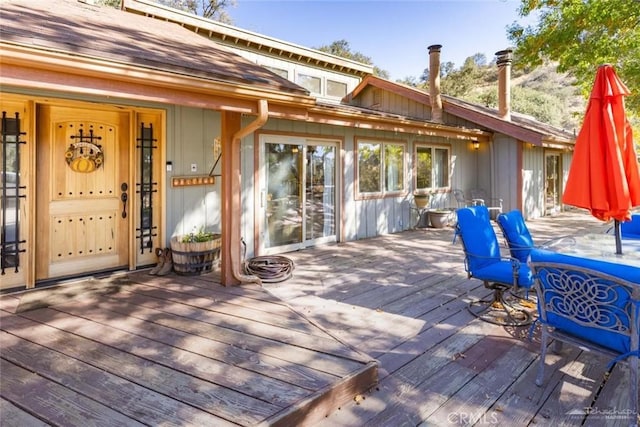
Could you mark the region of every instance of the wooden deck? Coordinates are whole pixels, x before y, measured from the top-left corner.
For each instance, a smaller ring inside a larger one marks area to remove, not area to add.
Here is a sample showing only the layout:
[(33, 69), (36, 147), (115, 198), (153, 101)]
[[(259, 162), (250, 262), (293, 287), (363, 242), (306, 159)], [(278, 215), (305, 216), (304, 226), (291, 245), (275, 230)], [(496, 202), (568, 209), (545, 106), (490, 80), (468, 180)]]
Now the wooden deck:
[(139, 271), (119, 279), (60, 286), (55, 292), (44, 290), (0, 298), (0, 404), (1, 426), (60, 425), (131, 426), (135, 425), (218, 426), (248, 426), (261, 425), (288, 426), (312, 423), (377, 383), (377, 363), (367, 356), (346, 346), (257, 286), (226, 288), (214, 282), (215, 276), (190, 278), (179, 276), (154, 277)]
[[(466, 279), (459, 244), (451, 244), (452, 230), (424, 229), (286, 254), (296, 262), (294, 277), (282, 283), (226, 288), (216, 285), (215, 276), (191, 278), (172, 275), (161, 279), (138, 272), (110, 282), (78, 286), (63, 285), (57, 294), (31, 293), (0, 298), (1, 425), (216, 425), (423, 426), (466, 425), (620, 426), (629, 424), (628, 367), (618, 363), (609, 376), (605, 358), (568, 347), (559, 355), (549, 354), (544, 387), (534, 386), (539, 348), (536, 332), (530, 342), (527, 328), (507, 328), (483, 322), (468, 314), (466, 303), (489, 293), (478, 281)], [(601, 223), (584, 214), (565, 214), (528, 223), (538, 243), (550, 237), (601, 228)]]

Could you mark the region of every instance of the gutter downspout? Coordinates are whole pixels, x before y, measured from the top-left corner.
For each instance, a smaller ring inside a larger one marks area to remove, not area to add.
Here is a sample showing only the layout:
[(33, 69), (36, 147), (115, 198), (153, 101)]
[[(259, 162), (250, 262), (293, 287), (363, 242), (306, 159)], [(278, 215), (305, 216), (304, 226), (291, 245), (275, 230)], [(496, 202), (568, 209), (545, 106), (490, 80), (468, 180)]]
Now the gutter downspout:
[[(229, 219), (231, 232), (230, 241), (230, 250), (231, 272), (234, 279), (238, 280), (241, 284), (254, 283), (261, 285), (263, 281), (258, 277), (244, 274), (241, 268), (240, 253), (241, 242), (240, 241), (240, 225), (235, 222), (239, 222), (240, 216), (231, 214)], [(253, 121), (243, 128), (239, 129), (232, 137), (232, 148), (233, 152), (239, 152), (241, 139), (263, 126), (267, 122), (268, 116), (268, 103), (266, 99), (260, 99), (258, 102), (258, 117)], [(241, 191), (241, 177), (239, 163), (237, 168), (234, 168), (234, 172), (231, 177), (232, 199), (232, 206), (241, 207), (241, 201), (240, 197)]]

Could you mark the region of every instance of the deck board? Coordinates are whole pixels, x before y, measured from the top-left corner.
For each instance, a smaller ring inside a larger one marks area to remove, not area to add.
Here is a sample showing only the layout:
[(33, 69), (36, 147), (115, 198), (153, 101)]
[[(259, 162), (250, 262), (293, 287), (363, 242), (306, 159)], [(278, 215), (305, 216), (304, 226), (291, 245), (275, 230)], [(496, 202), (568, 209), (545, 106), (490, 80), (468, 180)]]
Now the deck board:
[[(370, 358), (338, 341), (260, 287), (228, 289), (214, 283), (212, 276), (191, 281), (179, 276), (157, 277), (134, 273), (129, 284), (120, 279), (116, 290), (107, 284), (108, 292), (101, 295), (97, 281), (90, 282), (91, 291), (84, 296), (78, 283), (64, 299), (65, 289), (53, 290), (54, 297), (40, 289), (27, 298), (29, 307), (44, 307), (21, 311), (15, 296), (0, 296), (0, 344), (3, 367), (3, 381), (0, 392), (8, 417), (2, 416), (2, 425), (22, 425), (21, 420), (38, 419), (50, 424), (69, 425), (232, 425), (238, 426), (304, 424), (323, 417), (358, 394), (363, 393), (377, 382), (377, 364)], [(57, 418), (47, 405), (55, 407), (59, 395), (67, 421)], [(26, 390), (42, 390), (44, 403), (23, 397)], [(67, 409), (65, 401), (81, 403), (81, 408)]]
[(92, 425), (105, 427), (112, 426), (145, 426), (134, 419), (127, 417), (105, 405), (99, 403), (37, 374), (9, 362), (4, 359), (0, 359), (0, 370), (2, 374), (0, 381), (3, 390), (4, 398), (15, 402), (20, 401), (22, 405), (32, 411), (37, 412), (39, 417), (49, 423), (60, 425), (82, 425), (88, 420), (92, 420)]
[(73, 391), (96, 401), (108, 401), (122, 413), (145, 424), (154, 425), (165, 423), (178, 425), (186, 419), (199, 424), (218, 423), (220, 419), (176, 400), (133, 383), (113, 374), (72, 358), (4, 332), (0, 332), (4, 358), (19, 366), (27, 366), (40, 376), (59, 384), (70, 383), (66, 378), (71, 374), (77, 380), (70, 384)]
[[(246, 375), (246, 371), (252, 371), (256, 373), (267, 373), (271, 377), (287, 383), (309, 389), (317, 389), (326, 386), (339, 377), (308, 368), (302, 365), (296, 365), (279, 359), (210, 339), (190, 334), (186, 332), (151, 322), (132, 321), (135, 317), (130, 316), (130, 312), (120, 313), (108, 310), (109, 303), (89, 301), (66, 306), (56, 306), (56, 310), (88, 319), (106, 326), (111, 326), (138, 336), (143, 340), (147, 338), (172, 347), (198, 355), (207, 357), (220, 363), (221, 368), (236, 381)], [(173, 349), (172, 357), (178, 356)], [(141, 340), (138, 344), (145, 343)]]
[(0, 398), (0, 415), (2, 419), (3, 425), (12, 426), (46, 427), (50, 425), (35, 417), (28, 412), (19, 408), (3, 398)]
[[(13, 333), (26, 340), (36, 340), (54, 351), (60, 352), (69, 357), (81, 360), (100, 369), (105, 370), (158, 393), (173, 396), (185, 403), (213, 414), (224, 420), (237, 422), (241, 425), (252, 425), (277, 411), (279, 407), (213, 383), (203, 380), (143, 358), (47, 325), (21, 317), (19, 326), (14, 322), (10, 325)], [(30, 317), (42, 317), (50, 309), (41, 309), (28, 313)], [(68, 317), (68, 324), (73, 325), (77, 319)], [(11, 320), (3, 320), (3, 327)]]
[[(0, 296), (0, 344), (3, 373), (0, 386), (1, 424), (11, 426), (58, 424), (75, 425), (84, 417), (98, 425), (115, 413), (109, 423), (160, 425), (353, 426), (542, 425), (627, 426), (630, 418), (606, 416), (605, 412), (621, 415), (628, 406), (628, 366), (619, 363), (607, 377), (606, 358), (566, 345), (560, 354), (548, 353), (543, 386), (534, 386), (539, 363), (539, 325), (529, 339), (529, 328), (502, 327), (484, 322), (469, 314), (467, 303), (491, 294), (479, 281), (467, 278), (459, 244), (452, 243), (452, 229), (421, 229), (375, 238), (318, 247), (285, 254), (296, 264), (293, 277), (283, 282), (255, 286), (221, 287), (217, 271), (204, 276), (150, 276), (144, 271), (133, 272), (111, 285), (92, 280), (85, 293), (80, 285)], [(536, 243), (554, 236), (597, 229), (601, 224), (588, 215), (573, 213), (528, 222)], [(61, 398), (61, 411), (53, 411)]]
[[(560, 355), (548, 354), (545, 384), (538, 388), (534, 383), (539, 361), (539, 334), (535, 333), (530, 342), (527, 328), (507, 328), (485, 323), (473, 317), (466, 309), (469, 300), (483, 298), (490, 294), (478, 281), (466, 278), (459, 243), (453, 245), (451, 230), (435, 230), (427, 229), (380, 237), (372, 244), (366, 240), (351, 242), (343, 248), (347, 255), (332, 257), (324, 252), (318, 257), (313, 249), (291, 254), (298, 269), (317, 271), (316, 260), (337, 258), (339, 264), (329, 272), (330, 280), (309, 275), (292, 278), (286, 285), (266, 285), (267, 289), (318, 322), (350, 344), (357, 345), (380, 362), (380, 384), (358, 402), (351, 402), (317, 425), (324, 426), (365, 426), (410, 425), (436, 426), (465, 424), (464, 417), (474, 417), (475, 425), (574, 425), (575, 417), (565, 415), (575, 405), (598, 409), (625, 408), (630, 403), (624, 398), (628, 385), (623, 366), (621, 374), (604, 382), (602, 362), (597, 362), (597, 356), (567, 347)], [(588, 215), (578, 212), (529, 222), (535, 241), (540, 243), (556, 236), (604, 229), (602, 224)], [(585, 425), (623, 425), (619, 421), (591, 415), (584, 418)], [(359, 245), (367, 256), (360, 264), (354, 263), (351, 255)], [(395, 315), (393, 328), (379, 315), (380, 311)], [(350, 312), (337, 303), (353, 307)], [(595, 402), (590, 401), (601, 386)], [(366, 273), (361, 272), (360, 266), (366, 266)], [(420, 329), (414, 326), (422, 321)]]

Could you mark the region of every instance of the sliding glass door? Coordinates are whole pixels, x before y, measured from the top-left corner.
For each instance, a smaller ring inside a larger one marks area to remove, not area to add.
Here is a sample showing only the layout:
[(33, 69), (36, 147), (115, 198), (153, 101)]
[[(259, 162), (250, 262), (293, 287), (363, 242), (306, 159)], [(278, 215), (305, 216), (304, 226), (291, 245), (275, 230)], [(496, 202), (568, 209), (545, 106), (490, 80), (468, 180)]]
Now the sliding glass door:
[(289, 251), (325, 242), (336, 240), (336, 167), (337, 143), (299, 138), (264, 136), (262, 144), (262, 155), (263, 163), (261, 205), (262, 217), (261, 252), (266, 254)]
[(561, 208), (561, 202), (560, 198), (562, 193), (561, 168), (560, 154), (555, 152), (547, 152), (545, 155), (545, 215), (554, 215), (560, 212)]

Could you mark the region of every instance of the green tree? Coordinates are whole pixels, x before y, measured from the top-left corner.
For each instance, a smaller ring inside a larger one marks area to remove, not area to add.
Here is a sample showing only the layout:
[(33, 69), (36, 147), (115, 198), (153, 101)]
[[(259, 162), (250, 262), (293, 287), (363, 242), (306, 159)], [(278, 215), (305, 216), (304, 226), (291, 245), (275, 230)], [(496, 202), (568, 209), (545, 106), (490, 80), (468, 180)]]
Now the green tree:
[(482, 81), (485, 74), (484, 70), (486, 66), (479, 64), (478, 61), (486, 63), (486, 57), (480, 53), (467, 58), (460, 69), (448, 71), (441, 79), (441, 89), (443, 93), (456, 97), (462, 97), (471, 91)]
[(118, 10), (121, 6), (121, 0), (98, 0), (96, 3), (100, 5), (109, 6), (109, 7), (118, 8)]
[(374, 75), (387, 79), (390, 77), (388, 71), (381, 69), (373, 64), (373, 62), (371, 58), (359, 52), (353, 52), (350, 47), (348, 41), (343, 39), (341, 40), (335, 41), (330, 44), (315, 48), (320, 51), (369, 65), (374, 65)]
[[(226, 11), (227, 7), (232, 7), (236, 5), (236, 0), (154, 0), (156, 3), (201, 16), (205, 18), (228, 24), (232, 24), (232, 19)], [(121, 8), (121, 0), (97, 0), (97, 4), (117, 8)]]
[(523, 17), (533, 16), (538, 18), (536, 25), (524, 26), (514, 22), (508, 29), (509, 38), (515, 44), (518, 61), (515, 65), (537, 66), (549, 61), (558, 61), (558, 71), (571, 73), (585, 96), (590, 93), (598, 65), (609, 63), (613, 65), (619, 76), (633, 92), (626, 100), (627, 110), (631, 116), (640, 116), (640, 57), (638, 50), (640, 43), (640, 3), (636, 0), (523, 0), (518, 13)]
[(232, 24), (232, 19), (226, 11), (225, 9), (236, 5), (236, 0), (156, 0), (156, 2), (161, 4), (191, 13), (209, 19), (228, 24)]

